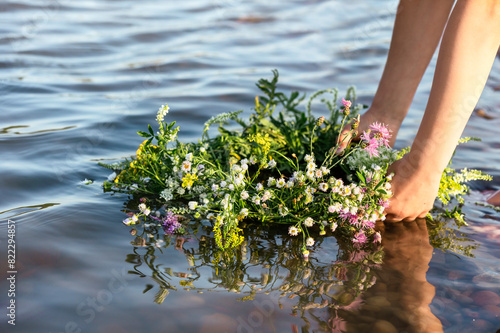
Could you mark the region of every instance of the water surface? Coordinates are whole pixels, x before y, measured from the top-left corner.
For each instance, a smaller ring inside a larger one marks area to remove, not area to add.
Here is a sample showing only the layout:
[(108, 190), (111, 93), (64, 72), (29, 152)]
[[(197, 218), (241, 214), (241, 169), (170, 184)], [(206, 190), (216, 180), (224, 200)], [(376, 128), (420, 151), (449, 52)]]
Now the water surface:
[[(303, 316), (293, 308), (299, 301), (317, 294), (320, 283), (345, 280), (331, 270), (336, 261), (359, 262), (363, 254), (352, 252), (332, 237), (317, 245), (308, 264), (294, 257), (293, 244), (282, 230), (260, 234), (261, 239), (247, 239), (248, 248), (237, 264), (244, 273), (231, 269), (222, 274), (219, 267), (203, 256), (208, 248), (195, 238), (162, 249), (141, 246), (121, 223), (126, 195), (103, 193), (100, 185), (110, 173), (96, 164), (100, 161), (115, 161), (133, 154), (142, 139), (134, 133), (153, 122), (158, 106), (167, 102), (172, 109), (168, 116), (181, 126), (180, 138), (185, 141), (198, 139), (205, 121), (218, 113), (242, 109), (248, 116), (257, 90), (254, 84), (260, 77), (270, 77), (273, 69), (279, 70), (282, 90), (309, 92), (334, 86), (344, 91), (348, 85), (356, 84), (359, 102), (370, 104), (385, 63), (397, 1), (284, 1), (192, 0), (186, 1), (38, 0), (7, 0), (0, 3), (0, 94), (2, 109), (0, 116), (0, 190), (0, 225), (2, 253), (6, 253), (7, 220), (15, 221), (17, 254), (17, 332), (315, 332), (342, 330), (363, 332), (368, 327), (404, 330), (418, 329), (420, 324), (441, 324), (446, 332), (492, 332), (500, 327), (498, 294), (500, 287), (499, 213), (474, 203), (484, 201), (488, 191), (500, 189), (500, 146), (496, 129), (500, 126), (499, 107), (500, 64), (497, 58), (479, 104), (492, 119), (472, 115), (464, 134), (484, 139), (458, 149), (454, 166), (483, 169), (495, 177), (493, 183), (476, 182), (464, 208), (470, 226), (459, 229), (468, 244), (479, 245), (472, 252), (473, 258), (432, 248), (427, 241), (433, 230), (424, 225), (410, 224), (387, 228), (386, 262), (369, 268), (366, 278), (376, 277), (372, 286), (350, 306), (332, 311), (323, 307), (306, 309)], [(417, 129), (430, 88), (435, 58), (418, 89), (411, 111), (402, 128), (397, 147), (409, 146)], [(2, 278), (0, 304), (4, 310), (8, 301), (6, 280)], [(180, 284), (198, 273), (199, 277), (193, 287)], [(415, 317), (408, 316), (420, 304), (430, 304)], [(280, 296), (286, 283), (296, 286), (284, 298)], [(347, 290), (338, 284), (330, 286), (332, 295)], [(1, 330), (14, 331), (2, 314)], [(5, 254), (0, 262), (1, 273), (7, 272)], [(91, 186), (79, 184), (85, 178), (96, 181)], [(255, 289), (253, 299), (241, 300)], [(347, 275), (345, 281), (359, 281)]]

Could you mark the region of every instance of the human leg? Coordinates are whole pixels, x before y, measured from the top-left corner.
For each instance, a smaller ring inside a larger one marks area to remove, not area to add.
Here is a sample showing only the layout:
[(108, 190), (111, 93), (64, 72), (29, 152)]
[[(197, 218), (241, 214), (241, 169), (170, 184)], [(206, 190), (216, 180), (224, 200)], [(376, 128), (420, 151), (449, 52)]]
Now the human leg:
[[(376, 121), (383, 123), (389, 126), (393, 133), (391, 145), (393, 145), (402, 122), (408, 111), (416, 90), (440, 40), (452, 7), (455, 0), (422, 0), (418, 1), (412, 0), (401, 0), (398, 7), (390, 46), (387, 61), (377, 90), (370, 108), (361, 117), (358, 133), (368, 129), (369, 125)], [(349, 127), (341, 134), (342, 149), (347, 146), (349, 139)]]
[(390, 171), (395, 173), (392, 183), (394, 196), (391, 200), (391, 206), (387, 211), (387, 220), (410, 220), (424, 216), (432, 207), (437, 193), (442, 172), (450, 160), (459, 139), (484, 87), (500, 43), (500, 1), (496, 0), (475, 1), (471, 0), (459, 0), (453, 10), (444, 33), (440, 49), (431, 91), (423, 119), (409, 154), (391, 166)]

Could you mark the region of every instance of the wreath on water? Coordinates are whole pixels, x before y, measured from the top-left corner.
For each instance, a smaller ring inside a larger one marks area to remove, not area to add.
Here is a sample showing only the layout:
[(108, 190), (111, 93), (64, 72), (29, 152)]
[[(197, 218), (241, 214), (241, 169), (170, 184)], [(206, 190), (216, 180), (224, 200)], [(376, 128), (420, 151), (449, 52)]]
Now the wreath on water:
[[(165, 104), (159, 108), (156, 119), (158, 130), (148, 124), (148, 130), (137, 133), (145, 139), (139, 147), (135, 156), (113, 164), (100, 164), (114, 171), (104, 183), (105, 190), (125, 192), (142, 197), (138, 207), (122, 222), (127, 225), (146, 223), (161, 227), (166, 234), (183, 233), (186, 223), (193, 220), (205, 220), (210, 221), (217, 246), (222, 250), (236, 247), (242, 243), (242, 220), (248, 220), (263, 224), (287, 224), (290, 236), (302, 237), (302, 252), (305, 257), (315, 242), (313, 235), (321, 236), (333, 232), (358, 246), (371, 242), (380, 243), (381, 235), (374, 230), (376, 220), (384, 219), (384, 211), (390, 204), (392, 175), (386, 175), (389, 165), (407, 153), (409, 149), (397, 151), (390, 148), (388, 142), (391, 132), (384, 124), (373, 123), (368, 131), (361, 133), (359, 142), (350, 144), (341, 154), (335, 154), (340, 143), (339, 134), (348, 127), (353, 135), (359, 122), (359, 112), (367, 106), (355, 103), (356, 97), (354, 87), (348, 88), (344, 97), (340, 100), (336, 89), (321, 90), (311, 95), (302, 110), (306, 96), (293, 91), (289, 96), (277, 90), (278, 72), (273, 70), (273, 79), (260, 79), (256, 85), (264, 95), (256, 98), (253, 112), (247, 120), (240, 118), (242, 111), (223, 113), (208, 120), (205, 124), (201, 138), (196, 142), (183, 143), (177, 139), (179, 128), (172, 122), (165, 121), (170, 108)], [(468, 193), (467, 181), (492, 178), (478, 170), (455, 170), (449, 167), (443, 173), (438, 198), (445, 204), (451, 201), (457, 204), (451, 208), (441, 209), (440, 213), (455, 219), (459, 225), (465, 223), (460, 208), (462, 194)], [(312, 107), (322, 110), (325, 116), (314, 117)], [(218, 134), (212, 137), (210, 128), (218, 124)]]

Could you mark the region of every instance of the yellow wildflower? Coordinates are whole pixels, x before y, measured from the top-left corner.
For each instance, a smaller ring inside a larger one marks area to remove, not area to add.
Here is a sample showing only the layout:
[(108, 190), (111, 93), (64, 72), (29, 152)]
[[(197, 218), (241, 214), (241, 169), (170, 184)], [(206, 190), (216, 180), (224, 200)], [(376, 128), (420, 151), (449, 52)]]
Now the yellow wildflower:
[(194, 174), (187, 173), (182, 179), (182, 187), (185, 188), (190, 188), (197, 179), (198, 179), (196, 175)]

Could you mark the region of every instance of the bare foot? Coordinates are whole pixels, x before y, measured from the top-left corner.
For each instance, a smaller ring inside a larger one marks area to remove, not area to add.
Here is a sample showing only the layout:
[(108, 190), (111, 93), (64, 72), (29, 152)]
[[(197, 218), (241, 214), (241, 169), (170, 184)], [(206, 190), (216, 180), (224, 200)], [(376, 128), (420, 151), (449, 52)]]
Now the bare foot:
[(412, 221), (418, 218), (424, 218), (428, 212), (432, 209), (439, 188), (441, 173), (438, 169), (434, 168), (432, 163), (430, 164), (419, 165), (415, 159), (412, 151), (401, 159), (394, 162), (388, 169), (387, 174), (394, 173), (391, 183), (393, 195), (390, 201), (390, 206), (386, 211), (386, 217), (387, 221), (395, 222), (402, 221)]

